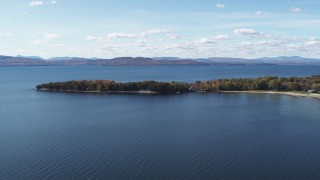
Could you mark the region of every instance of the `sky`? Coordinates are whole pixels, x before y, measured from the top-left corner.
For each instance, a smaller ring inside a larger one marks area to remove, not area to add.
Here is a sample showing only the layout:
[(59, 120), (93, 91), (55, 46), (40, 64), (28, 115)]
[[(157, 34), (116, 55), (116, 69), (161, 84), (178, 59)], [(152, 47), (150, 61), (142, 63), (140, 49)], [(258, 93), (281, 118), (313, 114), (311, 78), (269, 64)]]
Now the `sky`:
[(107, 58), (128, 56), (159, 57), (204, 58), (211, 57), (232, 57), (249, 58), (287, 56), (300, 56), (320, 59), (320, 0), (315, 0), (204, 0), (87, 0), (0, 0), (0, 54), (14, 56), (18, 55), (31, 56), (40, 56), (46, 58), (67, 56)]

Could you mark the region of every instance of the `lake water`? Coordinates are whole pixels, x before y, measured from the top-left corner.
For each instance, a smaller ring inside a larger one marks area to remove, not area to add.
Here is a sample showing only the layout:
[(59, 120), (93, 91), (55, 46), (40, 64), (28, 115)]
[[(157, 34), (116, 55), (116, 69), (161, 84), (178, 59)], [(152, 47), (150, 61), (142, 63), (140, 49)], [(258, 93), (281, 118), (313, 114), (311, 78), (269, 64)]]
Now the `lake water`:
[(0, 179), (320, 179), (320, 100), (316, 99), (275, 95), (251, 94), (223, 94), (209, 93), (169, 95), (80, 94), (38, 92), (34, 91), (35, 85), (43, 82), (79, 79), (110, 79), (120, 81), (154, 80), (169, 81), (188, 81), (238, 77), (254, 77), (267, 75), (288, 76), (300, 76), (320, 74), (320, 66), (218, 66), (196, 67), (53, 67), (14, 67), (0, 68)]

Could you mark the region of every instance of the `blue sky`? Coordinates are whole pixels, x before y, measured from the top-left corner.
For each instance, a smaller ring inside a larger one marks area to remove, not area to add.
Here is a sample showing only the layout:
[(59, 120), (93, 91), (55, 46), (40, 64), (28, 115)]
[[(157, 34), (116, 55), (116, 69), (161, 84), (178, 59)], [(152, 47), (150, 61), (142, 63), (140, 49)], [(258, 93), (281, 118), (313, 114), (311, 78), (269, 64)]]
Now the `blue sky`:
[(248, 58), (282, 56), (299, 56), (320, 58), (320, 1), (316, 0), (216, 0), (163, 0), (159, 1), (149, 0), (33, 0), (5, 0), (0, 2), (0, 54), (7, 55), (33, 55), (45, 57), (64, 56), (94, 57), (109, 58), (123, 56), (140, 56), (155, 57), (164, 56), (187, 57), (243, 57)]

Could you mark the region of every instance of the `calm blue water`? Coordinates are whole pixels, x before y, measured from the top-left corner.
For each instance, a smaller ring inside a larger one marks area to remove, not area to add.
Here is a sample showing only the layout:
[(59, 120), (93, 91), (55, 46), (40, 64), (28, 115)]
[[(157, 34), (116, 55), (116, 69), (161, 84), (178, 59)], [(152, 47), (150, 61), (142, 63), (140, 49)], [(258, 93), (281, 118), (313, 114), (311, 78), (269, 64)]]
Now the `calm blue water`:
[(119, 95), (77, 94), (38, 92), (32, 90), (36, 84), (52, 81), (62, 81), (76, 79), (109, 79), (121, 81), (132, 81), (152, 79), (166, 81), (190, 81), (223, 78), (242, 77), (254, 77), (267, 75), (290, 76), (299, 76), (320, 74), (320, 66), (212, 66), (208, 67), (34, 67), (0, 68), (0, 179), (320, 179), (320, 100), (315, 99), (273, 95), (235, 94), (217, 94), (213, 93), (170, 95)]

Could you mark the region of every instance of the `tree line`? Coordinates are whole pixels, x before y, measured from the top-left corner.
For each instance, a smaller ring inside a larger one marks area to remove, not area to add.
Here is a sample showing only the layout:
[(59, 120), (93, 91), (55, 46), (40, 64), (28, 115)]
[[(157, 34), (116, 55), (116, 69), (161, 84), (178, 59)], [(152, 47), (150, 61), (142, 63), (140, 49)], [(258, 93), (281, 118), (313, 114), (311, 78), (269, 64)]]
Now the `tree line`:
[(283, 91), (313, 91), (320, 92), (320, 75), (317, 76), (305, 77), (296, 77), (282, 78), (273, 76), (269, 76), (256, 78), (249, 78), (227, 79), (223, 79), (208, 81), (199, 81), (194, 84), (194, 88), (198, 90), (205, 91), (241, 91), (260, 90)]
[(53, 82), (42, 84), (35, 87), (39, 90), (74, 91), (97, 91), (101, 92), (114, 91), (134, 91), (147, 90), (162, 93), (186, 92), (199, 91), (209, 92), (228, 91), (241, 91), (260, 90), (283, 91), (310, 91), (320, 93), (320, 75), (316, 76), (302, 77), (290, 77), (286, 78), (280, 77), (270, 76), (255, 78), (222, 79), (206, 81), (197, 81), (193, 83), (177, 82), (174, 81), (170, 82), (144, 81), (138, 82), (117, 82), (109, 80), (85, 80), (61, 82)]
[(162, 93), (185, 92), (190, 92), (190, 83), (177, 82), (171, 81), (173, 82), (162, 82), (152, 81), (130, 82), (118, 82), (107, 80), (81, 80), (79, 81), (56, 82), (53, 82), (39, 85), (35, 88), (39, 90), (42, 89), (61, 91), (67, 90), (70, 91), (99, 91), (103, 92), (118, 91), (139, 91), (144, 90), (157, 92)]

